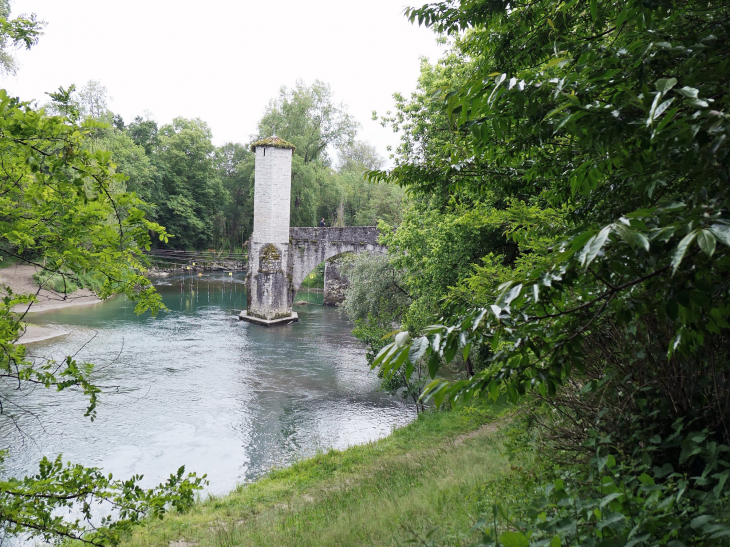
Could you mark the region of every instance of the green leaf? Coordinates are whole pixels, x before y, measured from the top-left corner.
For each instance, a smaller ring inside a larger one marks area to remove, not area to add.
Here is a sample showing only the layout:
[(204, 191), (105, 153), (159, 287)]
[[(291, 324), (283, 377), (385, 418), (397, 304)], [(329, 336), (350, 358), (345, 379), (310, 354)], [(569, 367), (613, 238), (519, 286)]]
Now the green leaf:
[(712, 232), (708, 230), (701, 230), (697, 236), (697, 240), (699, 245), (701, 249), (708, 257), (712, 257), (715, 251), (716, 245), (716, 239)]
[(500, 541), (504, 547), (529, 547), (529, 541), (523, 533), (519, 532), (505, 532), (499, 536)]
[(687, 98), (696, 99), (698, 98), (699, 90), (695, 88), (686, 86), (674, 91), (680, 94)]
[(648, 239), (642, 234), (631, 229), (627, 226), (621, 223), (616, 223), (613, 228), (619, 236), (631, 246), (635, 248), (638, 247), (642, 247), (648, 252), (650, 248), (650, 244)]
[(598, 17), (598, 0), (591, 0), (590, 8), (592, 20), (596, 21)]
[(587, 267), (595, 258), (602, 249), (606, 242), (613, 225), (610, 225), (603, 228), (599, 233), (594, 236), (587, 242), (582, 251), (580, 257), (581, 265)]
[(695, 230), (685, 236), (679, 243), (673, 254), (671, 264), (673, 273), (676, 273), (676, 271), (680, 265), (686, 253), (687, 249), (697, 235), (699, 231)]
[(625, 519), (624, 515), (620, 513), (607, 513), (597, 524), (597, 529), (601, 530), (606, 527), (621, 521)]
[(675, 86), (677, 82), (677, 78), (666, 78), (657, 80), (656, 84), (656, 88), (662, 96), (665, 94)]
[(411, 363), (415, 364), (425, 353), (429, 346), (429, 340), (424, 336), (422, 336), (413, 341), (410, 347), (409, 352), (408, 358)]
[(395, 343), (391, 343), (381, 349), (382, 350), (378, 353), (373, 361), (373, 368), (377, 366), (387, 358), (389, 358), (397, 350), (397, 346)]
[(710, 515), (702, 515), (692, 519), (690, 526), (694, 529), (701, 527), (706, 524), (714, 520), (714, 518)]
[(717, 239), (726, 246), (730, 246), (730, 225), (722, 224), (715, 224), (710, 227), (710, 230)]
[(440, 361), (439, 357), (437, 353), (433, 352), (430, 356), (428, 360), (428, 370), (430, 378), (434, 378), (437, 372), (440, 365)]

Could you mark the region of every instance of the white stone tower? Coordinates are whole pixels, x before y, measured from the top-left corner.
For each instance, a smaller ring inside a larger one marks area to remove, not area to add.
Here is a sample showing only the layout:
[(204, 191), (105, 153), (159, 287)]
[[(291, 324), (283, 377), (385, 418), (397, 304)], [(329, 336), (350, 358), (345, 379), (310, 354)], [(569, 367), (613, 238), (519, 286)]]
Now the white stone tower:
[(247, 310), (241, 312), (240, 319), (268, 326), (296, 321), (299, 317), (292, 311), (287, 271), (289, 244), (292, 158), (295, 146), (277, 137), (272, 137), (258, 141), (251, 145), (255, 158), (254, 225), (249, 244), (248, 273), (246, 282), (247, 288)]

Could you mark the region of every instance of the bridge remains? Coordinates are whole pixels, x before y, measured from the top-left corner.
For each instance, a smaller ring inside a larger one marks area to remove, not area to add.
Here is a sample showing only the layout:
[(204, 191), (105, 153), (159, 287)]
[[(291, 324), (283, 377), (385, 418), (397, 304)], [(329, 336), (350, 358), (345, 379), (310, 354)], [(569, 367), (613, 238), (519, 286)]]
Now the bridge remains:
[[(251, 148), (255, 155), (254, 226), (249, 243), (247, 286), (247, 309), (240, 313), (239, 319), (266, 326), (288, 324), (298, 320), (297, 313), (292, 311), (294, 296), (305, 278), (318, 264), (343, 254), (366, 252), (383, 254), (388, 250), (378, 243), (378, 231), (376, 227), (316, 227), (290, 228), (291, 174), (291, 164), (294, 146), (276, 137), (255, 142)], [(327, 263), (325, 273), (325, 288), (327, 285)]]

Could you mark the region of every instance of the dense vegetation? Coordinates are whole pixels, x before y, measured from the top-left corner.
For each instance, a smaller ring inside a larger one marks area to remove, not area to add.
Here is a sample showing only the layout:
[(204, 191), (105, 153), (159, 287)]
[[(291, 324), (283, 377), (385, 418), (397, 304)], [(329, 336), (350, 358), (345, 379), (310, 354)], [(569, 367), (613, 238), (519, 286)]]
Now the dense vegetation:
[[(47, 104), (48, 110), (80, 122), (91, 120), (100, 123), (87, 142), (88, 149), (110, 151), (118, 172), (128, 177), (120, 189), (133, 192), (148, 205), (146, 210), (148, 217), (165, 226), (171, 237), (165, 246), (189, 250), (210, 248), (240, 252), (253, 230), (254, 157), (246, 144), (230, 143), (215, 147), (209, 126), (203, 120), (178, 118), (160, 127), (154, 120), (138, 116), (128, 124), (108, 109), (106, 89), (98, 82), (91, 81), (80, 90), (69, 89), (69, 98)], [(346, 106), (334, 104), (330, 87), (316, 80), (310, 87), (299, 81), (294, 89), (282, 88), (280, 96), (268, 105), (251, 142), (276, 134), (297, 146), (293, 161), (291, 221), (293, 226), (316, 226), (323, 217), (328, 225), (374, 225), (379, 219), (400, 223), (404, 191), (397, 186), (384, 184), (367, 184), (362, 175), (365, 170), (383, 167), (383, 161), (371, 145), (355, 139), (359, 125), (346, 111)], [(336, 168), (330, 155), (335, 152), (338, 159)]]
[[(520, 506), (506, 509), (498, 504), (482, 523), (486, 545), (712, 545), (728, 542), (730, 487), (730, 367), (728, 363), (730, 224), (728, 208), (730, 13), (725, 2), (539, 0), (535, 2), (454, 1), (407, 9), (408, 18), (450, 38), (451, 52), (435, 65), (423, 64), (419, 90), (382, 122), (400, 128), (405, 134), (392, 171), (371, 171), (370, 180), (398, 182), (414, 199), (399, 229), (386, 234), (395, 280), (411, 297), (400, 310), (385, 309), (389, 317), (400, 316), (403, 329), (371, 362), (384, 374), (412, 375), (425, 366), (432, 379), (423, 396), (438, 406), (507, 394), (512, 401), (525, 401), (525, 449), (539, 451), (542, 489)], [(448, 381), (436, 375), (443, 366), (464, 367), (464, 380)]]

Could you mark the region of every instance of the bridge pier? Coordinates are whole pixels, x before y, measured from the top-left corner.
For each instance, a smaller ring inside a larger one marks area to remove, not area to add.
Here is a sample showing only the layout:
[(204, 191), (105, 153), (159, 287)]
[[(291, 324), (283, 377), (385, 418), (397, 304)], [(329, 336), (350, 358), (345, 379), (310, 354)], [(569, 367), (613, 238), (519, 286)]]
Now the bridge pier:
[(292, 300), (289, 289), (290, 283), (286, 271), (289, 260), (289, 236), (291, 181), (291, 167), (294, 145), (276, 137), (255, 142), (251, 147), (255, 155), (254, 228), (249, 244), (249, 266), (246, 280), (247, 294), (247, 309), (240, 314), (239, 319), (267, 326), (291, 323), (298, 320), (297, 314), (292, 311)]
[(378, 227), (334, 227), (290, 228), (291, 167), (294, 145), (275, 137), (255, 142), (251, 147), (255, 155), (254, 227), (250, 240), (246, 281), (247, 295), (247, 309), (240, 313), (239, 319), (266, 326), (289, 324), (298, 320), (298, 315), (292, 309), (294, 297), (305, 277), (319, 264), (328, 259), (347, 253), (369, 252), (379, 254), (387, 253), (387, 249), (378, 243)]

